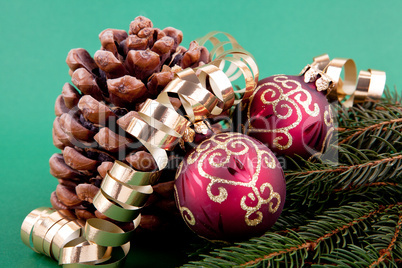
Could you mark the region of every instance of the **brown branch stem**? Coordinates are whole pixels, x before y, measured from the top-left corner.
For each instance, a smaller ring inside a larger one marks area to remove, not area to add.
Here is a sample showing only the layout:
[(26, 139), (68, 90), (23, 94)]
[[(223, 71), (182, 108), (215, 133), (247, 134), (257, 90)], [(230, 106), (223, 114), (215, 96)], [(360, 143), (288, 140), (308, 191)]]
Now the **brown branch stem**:
[[(402, 107), (394, 106), (396, 105), (400, 105), (400, 104), (398, 101), (395, 105), (389, 104), (386, 105), (389, 107), (390, 107), (394, 108), (398, 110), (402, 110)], [(377, 107), (374, 109), (382, 111), (386, 111), (387, 109), (383, 107)]]
[(283, 230), (275, 232), (277, 233), (275, 234), (280, 234), (280, 235), (284, 234), (283, 235), (291, 232), (292, 231), (296, 232), (300, 230), (299, 228), (293, 228), (291, 229)]

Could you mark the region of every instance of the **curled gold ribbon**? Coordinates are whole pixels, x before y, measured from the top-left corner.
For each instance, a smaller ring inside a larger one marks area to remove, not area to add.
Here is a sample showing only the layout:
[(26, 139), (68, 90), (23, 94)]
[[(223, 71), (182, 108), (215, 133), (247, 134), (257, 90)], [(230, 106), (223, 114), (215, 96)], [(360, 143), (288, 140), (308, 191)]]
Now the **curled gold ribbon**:
[[(141, 218), (140, 212), (152, 191), (152, 186), (158, 179), (162, 171), (168, 163), (167, 150), (172, 150), (188, 133), (191, 127), (203, 129), (199, 125), (202, 121), (212, 115), (219, 115), (250, 96), (257, 85), (259, 72), (257, 65), (251, 54), (243, 49), (230, 34), (219, 32), (213, 32), (198, 40), (201, 46), (210, 41), (213, 46), (210, 54), (211, 62), (194, 69), (188, 68), (175, 74), (175, 79), (168, 84), (155, 101), (148, 98), (138, 113), (141, 118), (133, 118), (126, 130), (131, 135), (137, 138), (151, 153), (159, 169), (151, 172), (140, 172), (121, 162), (116, 161), (103, 180), (99, 191), (93, 199), (93, 204), (97, 210), (111, 219), (121, 222), (133, 222), (134, 228), (126, 233), (120, 227), (109, 221), (95, 218), (87, 220), (85, 227), (76, 225), (76, 221), (63, 217), (50, 216), (56, 210), (47, 208), (40, 208), (31, 212), (26, 218), (21, 228), (21, 235), (23, 242), (37, 252), (43, 253), (57, 260), (66, 267), (88, 267), (99, 264), (103, 267), (117, 267), (125, 258), (114, 260), (110, 250), (120, 248), (126, 257), (130, 248), (130, 239)], [(172, 94), (178, 97), (185, 112), (184, 116), (175, 111), (169, 98)], [(240, 89), (233, 87), (232, 83), (237, 81), (242, 80)], [(224, 37), (225, 41), (219, 38)]]
[(24, 243), (25, 244), (36, 252), (44, 254), (56, 260), (57, 260), (60, 254), (60, 251), (63, 246), (70, 241), (81, 236), (84, 223), (80, 220), (72, 219), (58, 211), (52, 208), (41, 207), (30, 212), (24, 220), (21, 227), (21, 238)]
[[(212, 43), (213, 47), (210, 53), (211, 63), (219, 67), (233, 84), (239, 77), (243, 76), (245, 80), (245, 87), (234, 92), (245, 95), (237, 97), (237, 94), (235, 96), (236, 99), (234, 104), (238, 104), (241, 100), (241, 98), (246, 99), (250, 97), (258, 81), (259, 73), (258, 67), (253, 56), (237, 43), (234, 37), (227, 33), (215, 31), (208, 34), (198, 40), (200, 45), (204, 45), (208, 42)], [(229, 67), (225, 68), (225, 63), (229, 63)], [(219, 40), (222, 35), (226, 40)], [(229, 49), (226, 49), (225, 46), (229, 46)]]
[[(341, 102), (344, 107), (352, 107), (354, 104), (363, 103), (368, 100), (372, 100), (374, 101), (380, 99), (384, 90), (386, 79), (386, 73), (382, 71), (369, 69), (367, 71), (361, 70), (357, 76), (357, 69), (355, 63), (352, 59), (334, 58), (332, 61), (327, 54), (326, 54), (313, 58), (313, 62), (310, 66), (317, 69), (317, 70), (331, 79), (334, 85), (327, 90), (327, 96), (329, 100)], [(342, 69), (344, 72), (344, 79), (341, 79)]]
[[(134, 228), (129, 232), (125, 232), (119, 227), (111, 222), (95, 218), (84, 221), (77, 219), (73, 219), (52, 208), (47, 208), (43, 207), (34, 210), (27, 215), (21, 226), (21, 236), (23, 243), (35, 251), (59, 261), (60, 264), (66, 267), (83, 267), (95, 265), (99, 265), (103, 267), (116, 267), (120, 265), (129, 251), (130, 247), (129, 241), (133, 231), (139, 224), (141, 216), (138, 216), (134, 221)], [(113, 259), (112, 251), (116, 251), (117, 248), (121, 248), (125, 257), (118, 259)]]

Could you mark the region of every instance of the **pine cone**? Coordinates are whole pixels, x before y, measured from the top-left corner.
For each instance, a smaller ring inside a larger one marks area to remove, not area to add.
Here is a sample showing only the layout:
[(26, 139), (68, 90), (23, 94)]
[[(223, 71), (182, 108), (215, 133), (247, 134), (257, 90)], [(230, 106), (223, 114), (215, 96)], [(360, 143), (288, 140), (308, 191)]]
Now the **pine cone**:
[[(125, 132), (131, 119), (138, 116), (137, 112), (146, 98), (155, 98), (174, 77), (174, 73), (188, 67), (196, 67), (209, 62), (209, 55), (207, 49), (192, 41), (188, 50), (180, 46), (183, 36), (181, 31), (170, 27), (161, 30), (153, 27), (152, 22), (147, 18), (140, 16), (131, 22), (128, 34), (125, 30), (107, 29), (99, 34), (101, 49), (96, 52), (93, 58), (84, 48), (71, 49), (66, 59), (72, 84), (66, 82), (62, 89), (62, 94), (56, 99), (55, 108), (56, 117), (53, 124), (53, 142), (56, 147), (62, 150), (61, 154), (54, 154), (49, 161), (51, 174), (58, 179), (59, 184), (51, 196), (51, 203), (55, 209), (72, 211), (78, 218), (87, 219), (94, 217), (106, 218), (96, 210), (92, 204), (93, 198), (98, 191), (102, 180), (115, 160), (120, 160), (140, 171), (151, 171), (158, 168), (152, 156), (136, 139)], [(150, 198), (143, 212), (143, 219), (139, 229), (155, 230), (166, 226), (167, 218), (179, 215), (174, 205), (173, 188), (174, 170), (167, 171), (161, 183), (154, 185), (155, 192)], [(179, 99), (171, 99), (176, 109), (181, 106)]]

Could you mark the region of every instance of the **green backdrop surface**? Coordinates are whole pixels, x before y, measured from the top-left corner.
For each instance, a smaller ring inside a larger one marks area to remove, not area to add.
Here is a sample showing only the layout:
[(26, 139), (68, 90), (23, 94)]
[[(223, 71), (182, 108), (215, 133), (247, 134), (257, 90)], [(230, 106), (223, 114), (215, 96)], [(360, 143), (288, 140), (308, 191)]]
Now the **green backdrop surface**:
[[(158, 28), (172, 26), (183, 31), (184, 35), (183, 45), (187, 47), (190, 41), (214, 30), (224, 31), (232, 34), (242, 46), (254, 55), (260, 68), (261, 78), (279, 73), (296, 74), (315, 56), (328, 52), (331, 57), (354, 58), (359, 69), (372, 68), (387, 71), (387, 86), (392, 87), (396, 86), (399, 91), (402, 86), (401, 64), (402, 60), (402, 38), (401, 1), (316, 1), (219, 1), (215, 0), (193, 1), (103, 1), (43, 1), (0, 0), (0, 104), (0, 175), (1, 192), (0, 197), (1, 214), (0, 223), (0, 267), (57, 267), (56, 263), (44, 256), (35, 253), (22, 244), (19, 234), (22, 221), (31, 210), (41, 206), (50, 206), (49, 196), (58, 183), (49, 173), (48, 159), (57, 149), (53, 146), (51, 132), (54, 115), (54, 101), (59, 94), (64, 83), (70, 81), (65, 58), (71, 48), (83, 47), (93, 55), (100, 46), (98, 35), (105, 28), (128, 29), (129, 23), (138, 15), (148, 16)], [(174, 249), (164, 251), (134, 250), (127, 262), (127, 267), (136, 264), (140, 267), (168, 267), (178, 265), (183, 261), (179, 256), (174, 254)]]

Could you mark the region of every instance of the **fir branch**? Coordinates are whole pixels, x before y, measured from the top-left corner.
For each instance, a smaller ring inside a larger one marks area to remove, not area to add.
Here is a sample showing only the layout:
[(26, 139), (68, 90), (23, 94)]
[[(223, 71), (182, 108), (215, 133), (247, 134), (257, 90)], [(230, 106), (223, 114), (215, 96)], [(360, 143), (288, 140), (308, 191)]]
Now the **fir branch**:
[(393, 154), (402, 150), (402, 119), (402, 106), (400, 102), (396, 101), (402, 97), (396, 93), (392, 94), (389, 90), (382, 101), (375, 103), (368, 103), (356, 107), (346, 108), (339, 105), (334, 109), (338, 109), (338, 125), (336, 137), (339, 145), (343, 144), (347, 144), (351, 145), (357, 149), (371, 149), (378, 152), (388, 152), (393, 149)]
[(334, 189), (333, 192), (339, 192), (347, 190), (347, 191), (358, 190), (363, 187), (377, 187), (388, 186), (397, 187), (401, 186), (397, 183), (391, 182), (374, 182), (376, 183), (371, 183), (363, 185), (357, 186), (349, 186), (349, 187), (345, 189), (343, 188)]
[[(401, 160), (402, 158), (402, 154), (397, 154), (399, 155), (396, 155), (381, 159), (374, 161), (368, 161), (364, 163), (348, 166), (342, 166), (335, 168), (330, 167), (330, 168), (319, 170), (313, 170), (297, 173), (287, 173), (290, 175), (307, 175), (317, 173), (340, 173), (340, 176), (345, 175), (345, 172), (350, 172), (356, 170), (360, 171), (365, 168), (370, 167), (378, 166), (384, 164), (392, 163), (396, 161), (397, 160)], [(344, 188), (348, 187), (354, 184), (346, 183)]]
[(379, 153), (394, 153), (398, 152), (402, 150), (402, 122), (401, 118), (386, 121), (362, 128), (344, 130), (343, 132), (339, 132), (337, 136), (338, 145), (346, 144), (353, 147), (357, 149), (370, 149)]
[[(362, 128), (358, 128), (353, 130), (353, 133), (342, 140), (338, 142), (338, 145), (342, 144), (347, 142), (353, 138), (358, 135), (360, 135), (365, 132), (370, 130), (371, 131), (380, 129), (381, 131), (388, 130), (385, 128), (386, 129), (382, 128), (387, 125), (390, 125), (396, 123), (402, 123), (402, 118), (398, 118), (396, 119), (390, 119), (392, 120), (382, 122), (372, 125)], [(337, 128), (337, 131), (342, 132), (344, 132), (348, 129), (344, 127), (342, 128)]]
[[(379, 251), (380, 255), (378, 259), (372, 263), (370, 264), (369, 268), (372, 268), (381, 263), (387, 261), (391, 258), (393, 248), (395, 247), (395, 244), (400, 234), (400, 232), (402, 225), (402, 207), (401, 207), (399, 212), (400, 212), (393, 236), (389, 243), (387, 247), (382, 249)], [(389, 224), (387, 218), (385, 223), (381, 222), (377, 223), (377, 228), (384, 230), (387, 223)], [(387, 239), (382, 234), (381, 236), (377, 236), (377, 238), (381, 239), (383, 241)]]
[(346, 158), (346, 155), (352, 155), (352, 158), (349, 157), (349, 161), (351, 165), (341, 165), (343, 164), (334, 165), (308, 162), (304, 160), (307, 168), (301, 168), (298, 170), (291, 170), (285, 171), (286, 175), (291, 176), (301, 176), (314, 174), (321, 173), (337, 173), (342, 174), (347, 171), (356, 170), (360, 170), (366, 167), (371, 167), (394, 162), (394, 161), (402, 159), (402, 153), (390, 154), (378, 154), (369, 150), (359, 150), (359, 155), (366, 159), (361, 158), (353, 152), (347, 151), (351, 149), (356, 150), (350, 146), (344, 145), (343, 147), (339, 147), (340, 158)]
[(335, 248), (342, 247), (348, 242), (356, 240), (368, 227), (373, 218), (400, 204), (393, 204), (386, 206), (381, 206), (368, 202), (361, 202), (359, 203), (352, 203), (349, 205), (330, 209), (322, 215), (311, 221), (307, 225), (303, 226), (297, 232), (291, 230), (287, 233), (281, 235), (277, 233), (268, 232), (264, 236), (252, 239), (246, 242), (237, 243), (230, 247), (226, 247), (221, 249), (217, 249), (209, 255), (203, 255), (204, 259), (200, 261), (189, 263), (183, 267), (238, 267), (266, 265), (275, 265), (285, 261), (291, 266), (302, 267), (305, 261), (311, 261), (316, 259), (320, 260), (320, 254), (330, 254)]
[[(389, 155), (383, 154), (375, 154), (371, 155), (370, 152), (364, 154), (367, 151), (361, 151), (366, 159), (360, 159), (357, 155), (353, 154), (353, 158), (348, 159), (352, 165), (340, 165), (336, 166), (318, 163), (309, 163), (306, 168), (295, 171), (286, 171), (287, 183), (293, 184), (294, 182), (298, 187), (302, 187), (305, 185), (311, 185), (318, 181), (321, 182), (332, 183), (345, 189), (352, 186), (354, 187), (363, 185), (369, 183), (380, 182), (386, 180), (391, 177), (395, 177), (399, 178), (402, 174), (402, 153)], [(342, 152), (344, 156), (350, 153), (352, 156), (352, 153), (343, 150)]]
[(298, 212), (286, 213), (282, 213), (281, 217), (280, 217), (271, 229), (272, 232), (275, 232), (280, 234), (289, 232), (289, 230), (297, 230), (299, 226), (306, 224), (307, 220), (312, 216), (304, 211), (303, 211)]
[(402, 224), (402, 203), (399, 203), (394, 206), (389, 206), (384, 212), (385, 214), (380, 217), (378, 221), (374, 224), (368, 232), (368, 236), (363, 239), (362, 243), (357, 243), (349, 245), (347, 248), (336, 248), (332, 253), (322, 255), (322, 259), (334, 263), (330, 265), (316, 264), (311, 267), (372, 267), (399, 267), (402, 250), (401, 243), (402, 245), (401, 233), (400, 235)]
[(344, 148), (341, 154), (353, 154), (353, 159), (349, 160), (353, 165), (344, 165), (334, 166), (323, 163), (313, 163), (309, 162), (302, 168), (296, 171), (286, 171), (287, 191), (287, 205), (284, 211), (295, 212), (302, 210), (312, 209), (319, 213), (331, 205), (340, 205), (352, 201), (362, 201), (371, 199), (384, 204), (398, 200), (401, 191), (402, 169), (402, 154), (395, 154), (393, 155), (369, 153), (363, 150), (364, 156), (363, 160), (351, 152), (348, 152), (348, 148)]
[(402, 102), (402, 94), (398, 93), (398, 91), (396, 87), (395, 86), (392, 92), (386, 85), (383, 96), (382, 103), (394, 106), (401, 106)]
[(402, 184), (393, 182), (379, 182), (377, 183), (368, 184), (357, 187), (352, 187), (345, 189), (337, 189), (333, 192), (328, 194), (333, 201), (334, 199), (333, 203), (337, 202), (340, 206), (341, 205), (348, 202), (355, 201), (362, 201), (369, 200), (383, 204), (387, 204), (394, 203), (400, 201), (400, 197), (402, 192)]
[(402, 112), (399, 106), (391, 106), (387, 105), (380, 103), (382, 104), (377, 104), (372, 107), (367, 107), (359, 106), (348, 108), (338, 106), (334, 108), (338, 110), (338, 130), (351, 130), (355, 129), (364, 128), (374, 124), (379, 124), (386, 121), (389, 121), (400, 118)]

